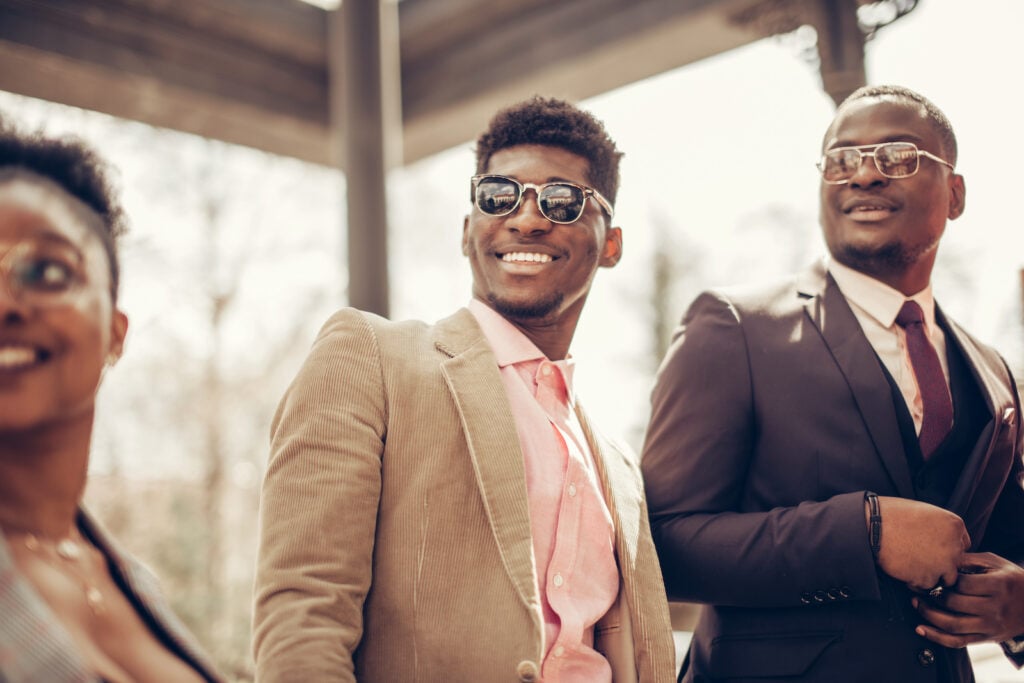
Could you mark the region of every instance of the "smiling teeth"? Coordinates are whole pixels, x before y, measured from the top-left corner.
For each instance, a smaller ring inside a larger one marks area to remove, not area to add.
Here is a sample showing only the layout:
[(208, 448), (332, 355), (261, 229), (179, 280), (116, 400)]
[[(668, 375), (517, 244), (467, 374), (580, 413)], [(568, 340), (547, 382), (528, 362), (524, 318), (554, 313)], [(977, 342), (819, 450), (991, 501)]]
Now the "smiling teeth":
[(28, 366), (34, 363), (36, 359), (36, 354), (33, 348), (22, 346), (6, 346), (0, 348), (0, 370), (6, 370), (15, 369)]
[(501, 255), (504, 262), (520, 262), (547, 263), (552, 261), (552, 257), (548, 254), (523, 252), (514, 252)]

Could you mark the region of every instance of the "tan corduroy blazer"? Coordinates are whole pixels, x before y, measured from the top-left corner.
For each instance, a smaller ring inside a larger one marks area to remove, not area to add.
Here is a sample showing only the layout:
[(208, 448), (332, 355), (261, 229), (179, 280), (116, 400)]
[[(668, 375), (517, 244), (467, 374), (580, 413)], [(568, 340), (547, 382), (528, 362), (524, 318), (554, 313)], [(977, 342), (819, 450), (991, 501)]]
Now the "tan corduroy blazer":
[[(537, 680), (543, 651), (541, 611), (535, 578), (523, 457), (495, 358), (473, 316), (466, 308), (433, 326), (414, 321), (395, 323), (349, 308), (336, 313), (324, 326), (299, 374), (283, 398), (273, 422), (271, 454), (262, 495), (260, 546), (255, 591), (254, 646), (259, 681), (468, 682)], [(616, 529), (616, 552), (623, 579), (618, 602), (597, 627), (597, 645), (611, 661), (616, 683), (673, 681), (674, 649), (662, 580), (648, 526), (640, 476), (635, 462), (595, 433), (580, 410), (579, 415), (596, 457)]]

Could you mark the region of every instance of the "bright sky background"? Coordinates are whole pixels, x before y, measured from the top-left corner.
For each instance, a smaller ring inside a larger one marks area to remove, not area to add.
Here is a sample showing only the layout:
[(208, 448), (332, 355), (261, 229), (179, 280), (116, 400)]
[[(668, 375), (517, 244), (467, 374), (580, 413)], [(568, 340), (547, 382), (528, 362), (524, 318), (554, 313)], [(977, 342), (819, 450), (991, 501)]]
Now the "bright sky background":
[[(817, 219), (819, 143), (834, 108), (821, 90), (816, 65), (805, 62), (789, 42), (769, 39), (586, 101), (625, 152), (616, 221), (624, 228), (625, 257), (617, 268), (600, 273), (574, 342), (579, 394), (604, 431), (639, 448), (654, 371), (651, 339), (645, 324), (652, 258), (659, 229), (676, 245), (668, 249), (686, 269), (669, 304), (677, 319), (699, 288), (767, 277), (801, 267), (822, 251)], [(167, 133), (155, 144), (142, 126), (0, 93), (0, 108), (30, 124), (43, 124), (54, 132), (73, 131), (94, 142), (119, 168), (134, 229), (125, 249), (124, 306), (132, 319), (128, 353), (107, 384), (126, 385), (145, 359), (163, 361), (161, 373), (183, 372), (184, 361), (211, 348), (202, 312), (190, 303), (201, 289), (231, 279), (224, 266), (203, 260), (210, 244), (235, 254), (256, 243), (260, 258), (242, 271), (241, 302), (221, 342), (224, 361), (259, 376), (272, 335), (289, 319), (302, 317), (297, 354), (244, 399), (275, 403), (320, 324), (344, 299), (343, 179), (332, 171), (243, 149), (200, 143), (190, 136)], [(1024, 97), (1013, 83), (1024, 61), (1018, 27), (1024, 24), (1024, 3), (1014, 0), (967, 3), (954, 0), (922, 0), (916, 11), (881, 31), (866, 49), (869, 82), (906, 84), (933, 99), (954, 123), (961, 149), (958, 169), (967, 179), (967, 213), (948, 227), (934, 283), (940, 304), (978, 336), (998, 346), (1014, 366), (1024, 365), (1018, 272), (1024, 264), (1024, 234), (1015, 212), (1023, 172), (1012, 165)], [(468, 209), (468, 178), (474, 170), (470, 142), (394, 173), (390, 189), (392, 316), (436, 320), (467, 301), (470, 293), (469, 269), (458, 248), (462, 219)], [(229, 227), (211, 243), (198, 204), (204, 191), (229, 198), (222, 217)], [(158, 373), (147, 392), (129, 394), (137, 411), (158, 400), (161, 385)], [(326, 288), (329, 294), (312, 302), (306, 292)], [(258, 431), (265, 445), (265, 423), (238, 427)], [(263, 466), (265, 451), (251, 458), (256, 470)]]

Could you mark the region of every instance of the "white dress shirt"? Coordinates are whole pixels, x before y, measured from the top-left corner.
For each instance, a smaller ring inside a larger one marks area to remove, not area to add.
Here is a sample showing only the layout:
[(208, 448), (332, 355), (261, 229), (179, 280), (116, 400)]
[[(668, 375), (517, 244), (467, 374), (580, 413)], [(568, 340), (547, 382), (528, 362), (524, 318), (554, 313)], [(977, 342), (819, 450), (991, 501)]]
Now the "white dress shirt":
[(912, 300), (919, 304), (924, 314), (927, 335), (937, 352), (948, 387), (949, 374), (944, 333), (936, 323), (934, 298), (930, 284), (923, 290), (909, 297), (882, 282), (842, 264), (831, 258), (826, 261), (827, 268), (853, 311), (865, 335), (884, 365), (899, 387), (919, 433), (923, 416), (923, 403), (906, 346), (905, 331), (894, 322), (905, 301)]

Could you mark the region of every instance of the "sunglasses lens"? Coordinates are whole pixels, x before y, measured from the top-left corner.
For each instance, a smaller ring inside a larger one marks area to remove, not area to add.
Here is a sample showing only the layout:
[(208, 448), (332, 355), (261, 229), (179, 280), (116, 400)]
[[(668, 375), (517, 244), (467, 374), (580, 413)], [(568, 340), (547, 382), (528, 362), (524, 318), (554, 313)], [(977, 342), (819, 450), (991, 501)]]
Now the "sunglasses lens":
[(880, 173), (892, 178), (902, 178), (914, 175), (918, 169), (919, 157), (917, 148), (914, 144), (897, 142), (881, 145), (875, 149), (875, 161)]
[(570, 223), (576, 221), (583, 212), (586, 198), (584, 192), (579, 188), (572, 185), (555, 183), (547, 186), (542, 190), (539, 197), (540, 207), (544, 216), (553, 222), (560, 223)]
[(855, 175), (861, 162), (861, 155), (857, 149), (846, 148), (842, 149), (831, 150), (825, 153), (822, 168), (823, 179), (827, 182), (839, 182), (850, 178)]
[(520, 189), (518, 185), (510, 180), (498, 177), (485, 177), (479, 181), (476, 187), (475, 198), (476, 204), (483, 213), (497, 216), (506, 215), (515, 209), (520, 197)]

